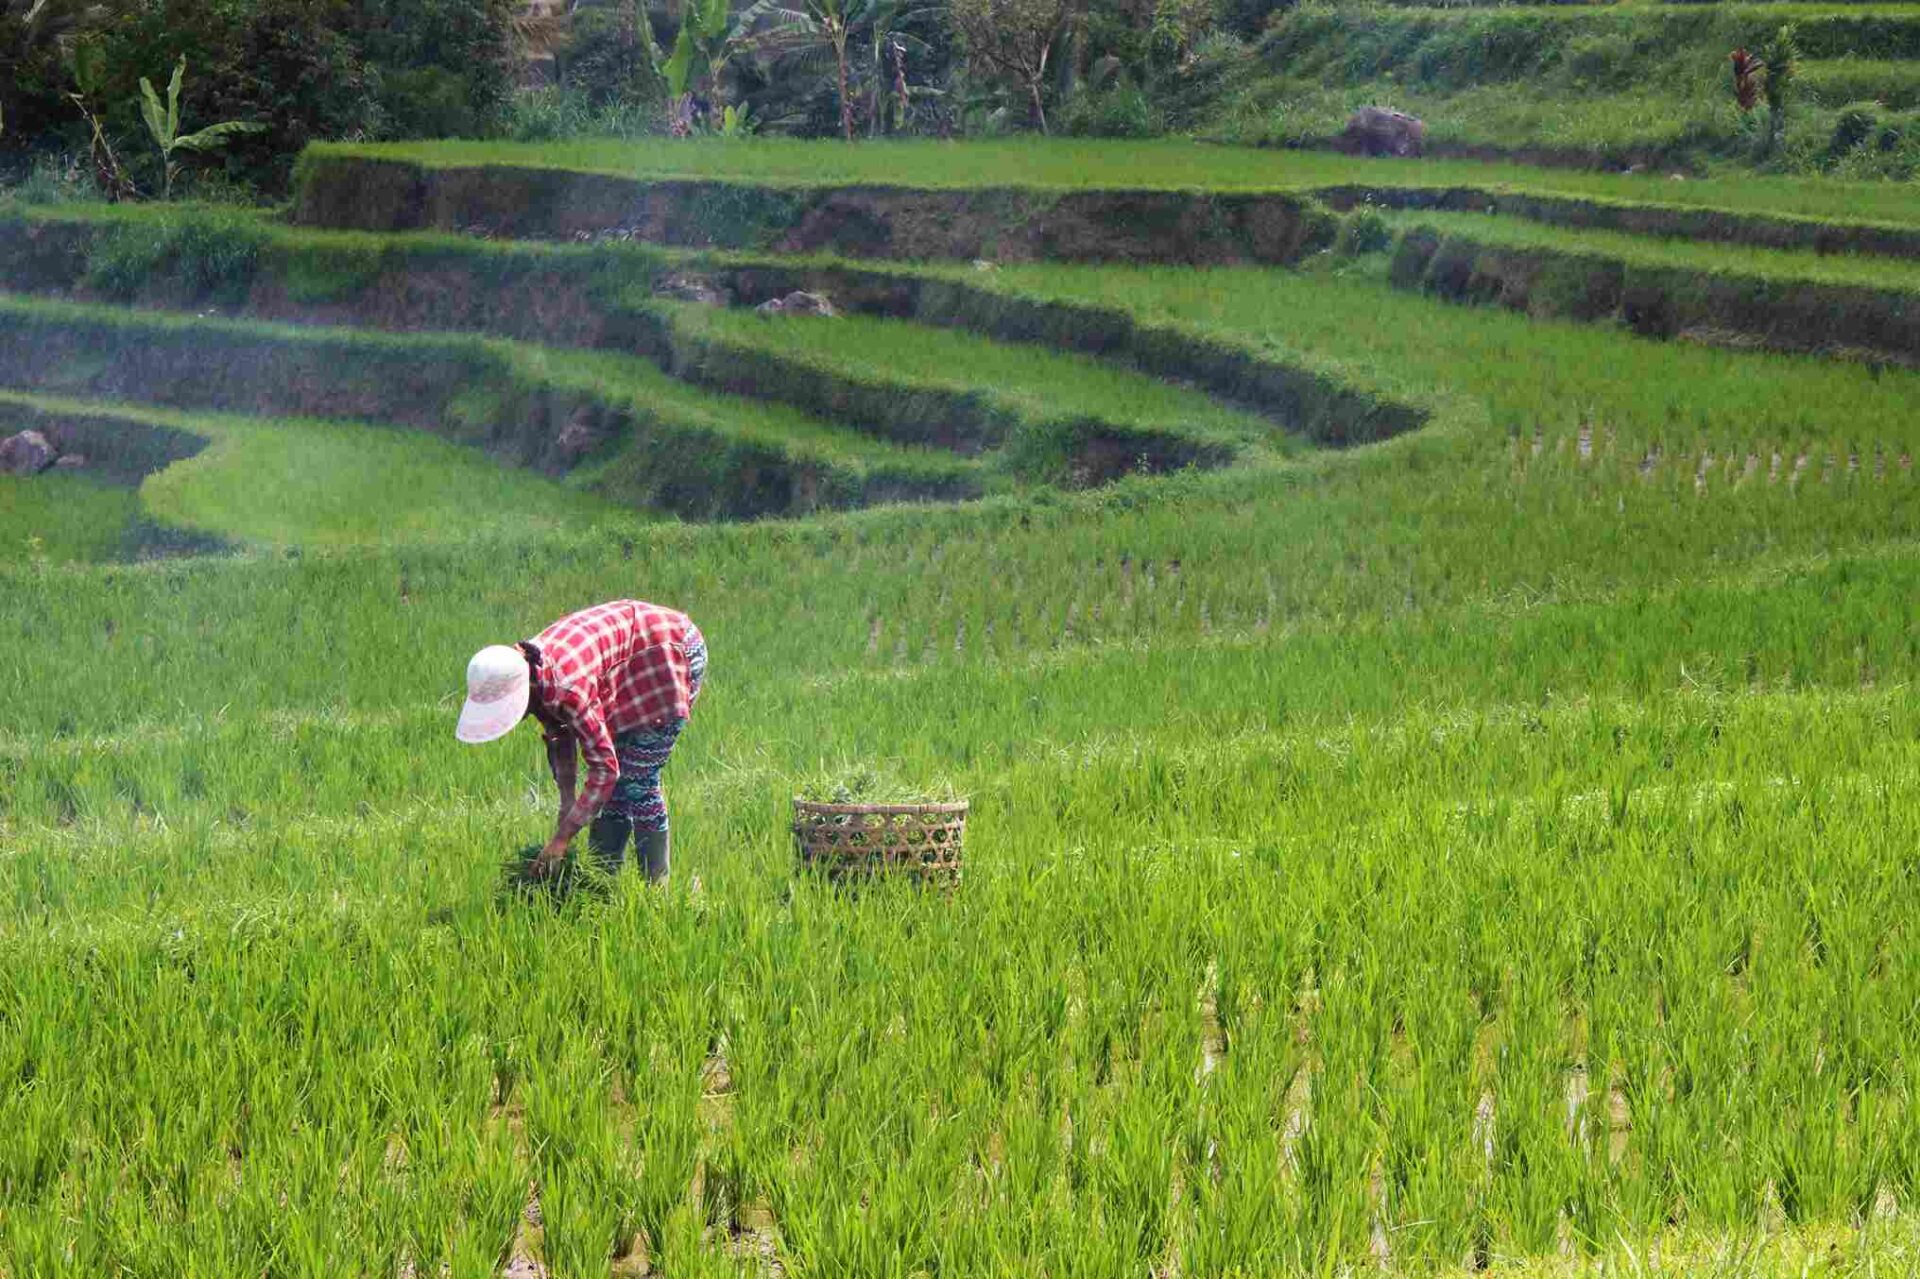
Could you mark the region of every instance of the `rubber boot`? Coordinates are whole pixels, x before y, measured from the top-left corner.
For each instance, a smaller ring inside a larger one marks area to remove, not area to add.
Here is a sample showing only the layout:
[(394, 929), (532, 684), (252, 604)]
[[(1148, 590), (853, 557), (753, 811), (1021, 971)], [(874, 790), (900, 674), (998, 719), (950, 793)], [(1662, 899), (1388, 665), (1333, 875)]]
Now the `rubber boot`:
[(635, 837), (636, 860), (643, 860), (646, 877), (650, 884), (664, 883), (670, 874), (670, 836), (667, 830), (650, 832), (638, 832)]
[(631, 820), (624, 815), (602, 812), (593, 822), (589, 831), (589, 846), (599, 868), (610, 876), (619, 874), (623, 863), (628, 839), (633, 830)]

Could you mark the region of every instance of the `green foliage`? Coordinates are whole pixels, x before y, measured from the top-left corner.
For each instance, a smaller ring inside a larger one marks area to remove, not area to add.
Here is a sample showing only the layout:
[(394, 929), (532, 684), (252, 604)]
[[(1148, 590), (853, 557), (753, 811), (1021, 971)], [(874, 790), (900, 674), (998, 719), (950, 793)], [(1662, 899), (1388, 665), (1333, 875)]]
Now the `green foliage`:
[[(647, 517), (525, 471), (502, 467), (484, 453), (416, 432), (354, 423), (273, 419), (123, 407), (0, 392), (0, 402), (70, 421), (83, 415), (102, 426), (95, 434), (185, 431), (209, 443), (183, 460), (163, 457), (144, 480), (115, 488), (88, 475), (43, 477), (47, 505), (9, 509), (4, 527), (43, 529), (54, 559), (125, 559), (152, 549), (152, 526), (196, 533), (199, 545), (330, 548), (522, 535), (591, 527), (629, 534), (647, 523)], [(19, 501), (42, 493), (24, 481), (2, 481)]]
[(696, 91), (713, 89), (727, 60), (740, 50), (744, 31), (733, 22), (726, 0), (689, 0), (683, 10), (674, 48), (662, 70), (669, 98), (677, 99)]
[(828, 764), (794, 780), (795, 798), (824, 803), (930, 804), (958, 802), (967, 798), (949, 781), (938, 779), (910, 779), (904, 776), (898, 765), (890, 760), (843, 760)]
[(178, 113), (187, 120), (243, 120), (265, 125), (263, 134), (232, 138), (219, 155), (219, 168), (234, 179), (272, 191), (283, 189), (296, 154), (308, 142), (321, 137), (379, 136), (384, 125), (370, 70), (341, 6), (309, 0), (248, 0), (244, 3), (212, 5), (192, 0), (144, 0), (126, 7), (86, 45), (98, 66), (99, 84), (86, 93), (100, 107), (108, 134), (127, 159), (142, 187), (157, 189), (165, 186), (165, 165), (160, 156), (133, 158), (138, 147), (150, 146), (138, 78), (155, 67), (172, 67), (184, 56), (195, 70), (191, 83), (184, 85)]
[(1162, 119), (1148, 91), (1123, 77), (1116, 77), (1111, 84), (1102, 88), (1084, 91), (1073, 98), (1061, 116), (1063, 131), (1073, 135), (1116, 138), (1146, 138), (1162, 133)]
[(577, 9), (572, 15), (569, 39), (558, 57), (562, 85), (569, 96), (577, 95), (594, 110), (650, 109), (655, 130), (668, 88), (650, 26), (632, 4)]
[(174, 157), (177, 151), (203, 153), (221, 149), (231, 136), (264, 131), (264, 126), (254, 122), (223, 121), (186, 134), (180, 133), (180, 96), (187, 63), (184, 54), (176, 64), (168, 87), (166, 103), (164, 107), (148, 79), (140, 77), (141, 109), (148, 134), (161, 154), (164, 170), (164, 198), (171, 200), (174, 181), (179, 166)]
[(552, 84), (517, 95), (504, 136), (516, 142), (547, 142), (578, 139), (637, 139), (659, 134), (663, 128), (659, 103), (638, 102), (612, 102), (597, 107), (587, 93)]
[[(23, 565), (38, 560), (45, 564), (106, 561), (120, 556), (126, 547), (128, 530), (139, 521), (139, 503), (132, 489), (100, 484), (80, 476), (55, 472), (29, 478), (0, 475), (0, 565)], [(9, 435), (14, 427), (6, 425), (0, 429)]]
[(1777, 145), (1785, 132), (1788, 109), (1794, 97), (1794, 85), (1798, 72), (1801, 55), (1794, 23), (1780, 25), (1760, 55), (1765, 65), (1764, 92), (1768, 107), (1770, 145)]
[[(1025, 463), (1015, 459), (1011, 469), (1034, 478), (1058, 479), (1076, 464), (1075, 449), (1094, 437), (1135, 440), (1138, 453), (1166, 453), (1221, 463), (1254, 444), (1270, 443), (1278, 453), (1293, 451), (1272, 422), (1222, 406), (1207, 397), (1097, 360), (961, 333), (851, 316), (827, 321), (683, 305), (672, 309), (676, 367), (697, 380), (714, 379), (725, 389), (753, 391), (903, 442), (936, 444), (970, 456), (1013, 443), (1027, 446)], [(1053, 466), (1033, 462), (1054, 445)]]
[(1844, 110), (1836, 120), (1829, 149), (1837, 155), (1851, 151), (1865, 142), (1877, 132), (1878, 122), (1876, 114), (1869, 106), (1855, 106)]
[(93, 193), (78, 163), (71, 158), (38, 156), (23, 179), (0, 192), (0, 198), (10, 197), (26, 204), (42, 205), (72, 203), (90, 199)]
[[(177, 109), (188, 120), (251, 120), (265, 127), (257, 139), (234, 139), (219, 158), (230, 180), (276, 192), (284, 189), (296, 154), (316, 138), (488, 135), (503, 129), (512, 100), (516, 63), (510, 39), (514, 0), (369, 0), (351, 5), (335, 0), (140, 0), (112, 7), (111, 21), (93, 22), (106, 8), (56, 0), (57, 7), (82, 15), (85, 38), (64, 40), (74, 60), (90, 58), (102, 69), (97, 84), (80, 86), (100, 112), (107, 139), (124, 152), (149, 130), (138, 82), (141, 71), (187, 59), (196, 71)], [(75, 86), (68, 67), (55, 62), (12, 83), (0, 64), (0, 108), (8, 115), (8, 144), (86, 145), (69, 93)], [(164, 187), (167, 165), (158, 158), (132, 166), (141, 186)]]
[[(539, 469), (569, 472), (570, 483), (634, 505), (707, 518), (746, 518), (898, 498), (977, 495), (988, 479), (978, 465), (941, 450), (900, 446), (784, 407), (705, 392), (633, 357), (599, 352), (550, 352), (517, 343), (444, 335), (400, 336), (114, 311), (108, 308), (0, 298), (0, 381), (35, 390), (267, 416), (354, 417), (428, 428)], [(583, 456), (563, 450), (558, 439), (575, 419), (597, 432), (603, 446)]]
[(1335, 252), (1345, 257), (1355, 257), (1384, 251), (1392, 245), (1393, 230), (1385, 214), (1370, 203), (1362, 203), (1343, 216), (1334, 246)]
[(379, 113), (376, 136), (399, 137), (432, 136), (486, 137), (498, 135), (510, 117), (519, 65), (512, 24), (522, 7), (517, 0), (358, 0), (350, 9), (333, 11), (342, 18), (341, 26), (363, 62)]
[(1063, 0), (950, 0), (949, 13), (971, 71), (981, 80), (998, 79), (1005, 82), (1022, 106), (1030, 110), (1029, 121), (1043, 133), (1048, 131), (1045, 104), (1048, 70), (1056, 42), (1061, 38), (1068, 14)]
[(1797, 82), (1802, 96), (1812, 104), (1828, 107), (1844, 107), (1851, 104), (1873, 102), (1886, 109), (1901, 110), (1920, 107), (1920, 62), (1848, 58), (1834, 61), (1802, 61)]
[(67, 87), (63, 50), (103, 17), (101, 10), (83, 0), (0, 0), (0, 138), (9, 148), (32, 142), (62, 121), (61, 98)]
[(252, 284), (259, 254), (270, 237), (257, 219), (241, 215), (217, 215), (201, 213), (174, 218), (128, 221), (108, 229), (93, 240), (88, 253), (85, 286), (110, 298), (130, 300), (147, 294), (185, 303), (204, 302), (236, 303), (244, 299)]
[(1578, 36), (1566, 42), (1560, 56), (1564, 74), (1573, 88), (1588, 91), (1618, 91), (1632, 87), (1646, 73), (1647, 51), (1622, 31), (1602, 31)]

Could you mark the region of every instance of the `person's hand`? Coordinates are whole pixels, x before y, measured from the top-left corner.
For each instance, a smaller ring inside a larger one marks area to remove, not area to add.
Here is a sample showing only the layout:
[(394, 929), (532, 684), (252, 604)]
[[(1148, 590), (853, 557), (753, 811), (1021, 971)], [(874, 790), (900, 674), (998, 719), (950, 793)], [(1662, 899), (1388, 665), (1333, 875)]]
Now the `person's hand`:
[(527, 867), (529, 875), (537, 879), (543, 879), (553, 872), (566, 855), (567, 843), (558, 841), (550, 841)]

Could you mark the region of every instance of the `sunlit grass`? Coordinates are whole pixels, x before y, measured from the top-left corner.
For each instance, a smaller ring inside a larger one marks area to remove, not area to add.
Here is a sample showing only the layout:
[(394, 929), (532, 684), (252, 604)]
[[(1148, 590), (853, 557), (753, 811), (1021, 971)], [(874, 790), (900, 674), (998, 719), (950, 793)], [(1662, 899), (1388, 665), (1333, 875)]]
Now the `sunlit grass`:
[(1674, 183), (1663, 174), (1609, 174), (1461, 161), (1360, 160), (1327, 153), (1210, 145), (1186, 140), (1133, 142), (1030, 139), (942, 144), (873, 142), (851, 147), (834, 141), (767, 139), (691, 142), (662, 139), (630, 142), (590, 141), (559, 143), (443, 142), (316, 146), (314, 156), (365, 155), (440, 167), (508, 165), (655, 178), (710, 178), (741, 182), (814, 186), (859, 182), (946, 188), (1005, 185), (1042, 187), (1305, 191), (1328, 185), (1480, 186), (1648, 203), (1904, 224), (1920, 223), (1920, 207), (1904, 185), (1742, 175)]

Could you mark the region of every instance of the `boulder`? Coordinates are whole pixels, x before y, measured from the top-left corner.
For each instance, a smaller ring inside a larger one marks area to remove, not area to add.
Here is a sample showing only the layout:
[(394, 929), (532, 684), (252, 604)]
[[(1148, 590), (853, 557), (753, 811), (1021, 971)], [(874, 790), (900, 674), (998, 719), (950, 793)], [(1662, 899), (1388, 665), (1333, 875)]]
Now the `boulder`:
[(1414, 116), (1388, 109), (1368, 106), (1354, 112), (1336, 143), (1337, 149), (1350, 155), (1416, 157), (1423, 154), (1425, 123)]
[(825, 295), (806, 291), (795, 291), (762, 304), (755, 309), (762, 314), (811, 315), (832, 318), (838, 314), (830, 300)]
[(85, 468), (88, 464), (88, 459), (84, 454), (62, 454), (54, 464), (57, 469), (66, 470), (76, 470)]
[(704, 275), (681, 273), (664, 276), (654, 284), (654, 295), (673, 300), (722, 307), (732, 305), (733, 294), (712, 278)]
[(35, 430), (24, 430), (0, 441), (0, 473), (18, 476), (31, 476), (47, 469), (55, 463), (58, 453), (43, 434)]

